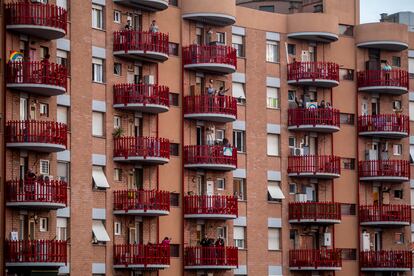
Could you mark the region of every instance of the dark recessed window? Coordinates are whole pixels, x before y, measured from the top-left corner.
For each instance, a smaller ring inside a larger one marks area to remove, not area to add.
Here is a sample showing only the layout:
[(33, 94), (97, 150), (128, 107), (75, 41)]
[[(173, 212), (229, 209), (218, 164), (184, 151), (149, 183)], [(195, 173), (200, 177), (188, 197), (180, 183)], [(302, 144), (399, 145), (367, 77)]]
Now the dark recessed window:
[(342, 163), (342, 167), (343, 169), (354, 170), (355, 168), (355, 159), (353, 158), (341, 158)]
[(114, 63), (114, 74), (120, 76), (121, 76), (122, 72), (122, 64), (120, 63)]
[(355, 123), (355, 116), (354, 114), (344, 113), (340, 113), (340, 123), (343, 124), (354, 125)]
[(342, 35), (347, 36), (351, 36), (352, 38), (353, 34), (353, 26), (348, 25), (344, 25), (340, 24), (339, 27), (339, 34)]
[(275, 10), (273, 5), (268, 5), (266, 6), (259, 6), (259, 10), (269, 12), (274, 12)]
[(171, 106), (179, 106), (179, 94), (177, 93), (169, 93), (169, 101)]
[(356, 249), (350, 248), (342, 248), (341, 251), (341, 256), (342, 260), (356, 260), (357, 256)]
[(169, 5), (174, 6), (178, 6), (178, 0), (169, 0)]
[(340, 69), (339, 73), (340, 75), (340, 79), (342, 80), (346, 80), (353, 81), (354, 79), (354, 70), (352, 69)]
[(394, 190), (394, 198), (403, 199), (403, 190)]
[(392, 59), (392, 66), (399, 67), (401, 67), (401, 58), (397, 56), (393, 56)]
[(356, 215), (356, 204), (352, 204), (342, 203), (341, 206), (341, 214), (344, 215)]
[(169, 53), (170, 55), (179, 56), (179, 45), (178, 43), (174, 43), (170, 42), (169, 45)]
[(291, 55), (296, 55), (296, 45), (294, 44), (288, 44), (288, 54)]
[(170, 193), (170, 205), (175, 207), (179, 207), (180, 203), (179, 205), (180, 199), (180, 194), (178, 193)]
[(178, 244), (170, 244), (170, 256), (173, 257), (180, 257), (180, 245)]
[(175, 156), (179, 156), (179, 146), (181, 146), (177, 143), (170, 143), (170, 155)]

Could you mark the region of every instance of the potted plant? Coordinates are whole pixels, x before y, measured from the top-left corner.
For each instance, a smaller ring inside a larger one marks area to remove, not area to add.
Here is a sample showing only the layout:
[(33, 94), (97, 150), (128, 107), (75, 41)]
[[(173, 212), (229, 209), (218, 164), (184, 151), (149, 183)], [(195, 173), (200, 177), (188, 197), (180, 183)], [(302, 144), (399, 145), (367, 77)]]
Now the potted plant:
[(115, 128), (113, 132), (112, 133), (112, 134), (114, 138), (118, 138), (121, 137), (124, 132), (124, 130), (120, 127), (116, 128)]

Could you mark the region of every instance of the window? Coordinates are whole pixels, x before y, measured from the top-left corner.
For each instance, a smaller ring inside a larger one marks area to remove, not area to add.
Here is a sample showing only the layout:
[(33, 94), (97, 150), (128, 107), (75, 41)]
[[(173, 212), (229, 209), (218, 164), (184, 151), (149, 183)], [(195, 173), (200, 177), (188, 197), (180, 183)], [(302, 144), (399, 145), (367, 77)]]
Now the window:
[(355, 116), (354, 114), (344, 113), (340, 113), (340, 123), (343, 124), (354, 125), (355, 123)]
[(169, 93), (169, 99), (170, 105), (175, 106), (179, 106), (179, 94), (177, 93)]
[(408, 58), (408, 64), (409, 72), (409, 76), (410, 78), (414, 78), (414, 58)]
[(175, 207), (179, 207), (180, 198), (180, 194), (178, 193), (170, 193), (170, 205)]
[(342, 203), (341, 206), (341, 214), (344, 215), (356, 215), (356, 204), (352, 204)]
[(40, 232), (47, 232), (48, 230), (48, 218), (44, 217), (43, 217), (39, 219), (39, 223), (40, 227), (39, 228)]
[(296, 194), (297, 192), (297, 187), (296, 183), (290, 183), (289, 186), (289, 194)]
[(121, 128), (122, 124), (121, 126), (121, 117), (119, 116), (114, 116), (114, 129), (115, 129)]
[(394, 198), (399, 199), (403, 199), (403, 190), (394, 190)]
[(410, 164), (413, 164), (414, 162), (414, 145), (410, 145)]
[(174, 6), (178, 6), (178, 0), (169, 0), (169, 5)]
[(247, 199), (246, 194), (246, 183), (245, 179), (233, 178), (233, 189), (235, 196), (237, 196), (239, 201), (244, 201)]
[(225, 179), (223, 178), (217, 178), (216, 181), (216, 186), (218, 190), (225, 190)]
[(279, 43), (280, 42), (267, 40), (266, 43), (266, 61), (269, 62), (279, 62)]
[(280, 250), (280, 229), (278, 228), (268, 228), (268, 250)]
[(237, 103), (240, 104), (245, 104), (246, 102), (246, 98), (245, 93), (244, 84), (240, 83), (236, 83), (234, 81), (232, 85), (232, 89), (233, 97), (235, 97), (237, 99)]
[(179, 144), (177, 143), (170, 143), (170, 155), (175, 156), (179, 156)]
[(114, 168), (114, 181), (122, 181), (122, 169), (118, 168)]
[(122, 64), (120, 63), (114, 63), (114, 75), (121, 76), (122, 74)]
[(103, 189), (109, 188), (110, 187), (105, 174), (104, 171), (104, 167), (98, 166), (93, 166), (92, 171), (92, 177), (94, 185), (94, 188)]
[[(67, 0), (57, 0), (56, 3), (57, 6), (60, 7), (61, 7), (67, 10)], [(43, 0), (46, 1), (47, 3), (47, 0)]]
[(403, 149), (402, 144), (394, 144), (393, 147), (393, 154), (394, 156), (398, 156), (402, 155), (402, 151)]
[(268, 201), (282, 202), (280, 201), (285, 198), (285, 197), (280, 187), (280, 182), (272, 181), (268, 181)]
[(40, 160), (40, 174), (43, 175), (49, 175), (49, 169), (50, 167), (49, 160)]
[(245, 227), (239, 226), (235, 226), (234, 225), (233, 230), (234, 246), (238, 248), (239, 249), (245, 249)]
[(294, 44), (288, 44), (288, 54), (291, 55), (296, 55), (296, 45)]
[(121, 227), (121, 223), (119, 222), (114, 222), (114, 235), (117, 236), (121, 235), (122, 232)]
[(339, 27), (339, 35), (350, 36), (352, 37), (353, 35), (353, 26), (348, 25), (344, 25), (340, 24)]
[(273, 87), (267, 87), (267, 108), (272, 108), (276, 109), (279, 108), (279, 102), (278, 89)]
[(396, 111), (402, 110), (401, 105), (402, 107), (401, 102), (400, 100), (395, 100), (397, 101), (393, 101), (393, 110)]
[(223, 129), (216, 129), (216, 141), (221, 142), (222, 142), (225, 137), (225, 130)]
[(265, 6), (259, 6), (259, 10), (267, 12), (274, 12), (275, 10), (273, 5), (267, 5)]
[(103, 29), (104, 27), (103, 18), (103, 7), (99, 5), (92, 5), (92, 28), (99, 29)]
[(170, 256), (173, 257), (180, 257), (180, 245), (178, 244), (170, 244)]
[(121, 12), (117, 10), (114, 10), (113, 14), (114, 18), (113, 21), (114, 19), (114, 23), (121, 23)]
[(68, 69), (69, 69), (69, 61), (68, 56), (69, 56), (67, 51), (59, 50), (57, 50), (56, 55), (57, 55), (56, 62), (56, 63), (65, 67)]
[(178, 43), (174, 43), (170, 42), (169, 45), (169, 53), (170, 55), (179, 56), (179, 45)]
[(45, 57), (49, 55), (49, 48), (44, 46), (41, 46), (40, 49), (40, 58), (42, 59), (47, 58)]
[(245, 132), (243, 131), (238, 130), (234, 130), (233, 133), (233, 143), (234, 147), (236, 147), (238, 152), (242, 153), (245, 152)]
[(414, 208), (414, 188), (411, 188), (410, 192), (411, 196), (411, 207)]
[(93, 238), (93, 243), (95, 244), (100, 243), (104, 243), (110, 241), (109, 235), (107, 233), (104, 225), (104, 221), (100, 220), (93, 220), (92, 228)]
[(232, 47), (236, 49), (236, 53), (237, 57), (245, 57), (244, 42), (244, 37), (239, 35), (232, 35)]
[(392, 66), (399, 67), (401, 67), (401, 58), (397, 56), (393, 56), (392, 59)]
[(39, 106), (40, 112), (39, 110), (40, 116), (48, 117), (49, 115), (49, 105), (46, 103), (40, 103)]
[(414, 121), (414, 102), (411, 102), (410, 100), (409, 105), (409, 115), (410, 121)]
[(92, 125), (92, 135), (95, 136), (101, 136), (101, 138), (104, 134), (104, 113), (98, 112), (93, 112)]
[(404, 233), (395, 233), (395, 243), (398, 244), (404, 244)]
[(56, 239), (60, 241), (66, 241), (67, 239), (67, 218), (62, 218), (58, 217), (56, 220)]
[(57, 108), (57, 122), (61, 123), (68, 124), (68, 107), (58, 105)]
[(92, 81), (95, 82), (101, 83), (104, 81), (103, 76), (103, 59), (95, 58), (93, 58), (92, 61)]
[(296, 148), (296, 137), (292, 136), (291, 135), (288, 139), (288, 145), (290, 149), (292, 149)]
[(295, 102), (296, 96), (296, 91), (290, 90), (288, 92), (288, 102)]
[(216, 38), (218, 43), (221, 44), (225, 45), (226, 43), (226, 34), (223, 32), (217, 32), (216, 34)]
[(341, 158), (342, 164), (342, 168), (345, 169), (351, 170), (355, 170), (355, 159), (353, 158)]
[(272, 156), (278, 156), (279, 154), (279, 135), (272, 134), (268, 134), (267, 137), (267, 155)]
[(341, 69), (343, 68), (339, 69), (339, 73), (341, 81), (342, 80), (347, 80), (351, 81), (354, 80), (354, 70), (352, 69)]
[(58, 161), (57, 164), (57, 174), (58, 180), (65, 181), (65, 182), (69, 182), (70, 169), (70, 165), (68, 162), (64, 162)]
[(341, 256), (342, 260), (356, 260), (357, 256), (357, 250), (353, 248), (342, 248), (341, 251)]

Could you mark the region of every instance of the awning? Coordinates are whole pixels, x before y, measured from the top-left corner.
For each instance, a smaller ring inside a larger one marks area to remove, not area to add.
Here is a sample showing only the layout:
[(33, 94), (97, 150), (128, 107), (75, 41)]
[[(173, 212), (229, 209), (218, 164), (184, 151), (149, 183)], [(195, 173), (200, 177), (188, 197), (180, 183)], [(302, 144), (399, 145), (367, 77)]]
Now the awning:
[(278, 184), (274, 184), (270, 183), (268, 185), (268, 191), (272, 199), (284, 199), (285, 197), (279, 185)]
[(102, 242), (106, 242), (110, 241), (109, 235), (107, 233), (102, 221), (98, 220), (93, 220), (92, 231), (97, 241)]
[(110, 187), (105, 175), (103, 171), (103, 168), (98, 166), (93, 166), (93, 170), (92, 175), (94, 183), (95, 183), (96, 187), (101, 188), (108, 188)]
[(238, 99), (244, 99), (246, 98), (243, 84), (241, 83), (233, 83), (232, 86), (232, 93), (233, 97), (237, 98)]

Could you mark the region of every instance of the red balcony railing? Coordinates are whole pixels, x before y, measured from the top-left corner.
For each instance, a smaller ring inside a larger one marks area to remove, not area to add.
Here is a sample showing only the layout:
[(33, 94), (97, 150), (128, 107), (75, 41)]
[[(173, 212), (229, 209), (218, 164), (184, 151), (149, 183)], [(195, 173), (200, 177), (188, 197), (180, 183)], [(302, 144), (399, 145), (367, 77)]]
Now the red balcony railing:
[(238, 198), (235, 196), (213, 195), (191, 195), (189, 196), (185, 196), (184, 201), (184, 214), (189, 215), (221, 215), (238, 216)]
[(24, 180), (15, 180), (6, 182), (6, 199), (8, 203), (23, 203), (27, 202), (46, 203), (67, 204), (67, 183), (63, 181), (53, 180), (34, 180), (26, 179)]
[(8, 121), (6, 124), (5, 138), (7, 143), (45, 143), (58, 145), (67, 146), (67, 125), (62, 123), (55, 122), (49, 121), (41, 121), (27, 120), (25, 121)]
[(8, 62), (6, 70), (6, 80), (7, 84), (22, 84), (51, 85), (60, 87), (66, 89), (67, 85), (67, 79), (68, 75), (67, 70), (64, 66), (58, 64), (46, 62), (38, 61), (23, 61), (21, 62)]
[(321, 220), (333, 220), (337, 221), (341, 220), (341, 204), (332, 202), (297, 202), (295, 203), (289, 203), (289, 220), (295, 220), (299, 221), (303, 220), (307, 221), (312, 220), (316, 221)]
[(398, 69), (394, 69), (390, 71), (380, 70), (370, 70), (358, 72), (357, 77), (358, 87), (360, 88), (381, 86), (396, 87), (402, 87), (408, 90), (409, 86), (409, 73), (405, 70)]
[(121, 245), (114, 245), (114, 265), (126, 266), (132, 266), (137, 265), (146, 267), (155, 266), (170, 266), (170, 245), (154, 244), (123, 244)]
[(314, 126), (319, 125), (323, 125), (336, 127), (340, 127), (340, 114), (339, 110), (335, 109), (327, 108), (314, 108), (312, 109), (299, 108), (295, 109), (288, 109), (288, 125), (291, 126), (312, 125)]
[(114, 210), (126, 211), (133, 210), (142, 210), (145, 212), (153, 210), (154, 211), (170, 211), (170, 193), (165, 191), (153, 190), (125, 190), (123, 191), (114, 191)]
[(55, 5), (49, 4), (44, 4), (25, 2), (21, 2), (17, 3), (10, 3), (6, 4), (5, 9), (6, 19), (7, 25), (35, 25), (43, 27), (48, 27), (62, 29), (66, 32), (67, 28), (67, 11), (64, 9)]
[(5, 240), (5, 263), (57, 263), (61, 264), (67, 262), (67, 241), (49, 240), (25, 240), (15, 241)]
[(379, 115), (363, 115), (358, 117), (358, 132), (394, 132), (409, 133), (409, 118), (407, 115), (393, 114), (383, 114)]
[(396, 250), (392, 251), (386, 250), (382, 250), (380, 251), (364, 251), (360, 252), (360, 262), (361, 268), (372, 268), (374, 269), (383, 268), (408, 269), (412, 269), (412, 252), (410, 251)]
[(114, 139), (114, 157), (126, 157), (124, 158), (133, 157), (154, 158), (164, 158), (169, 159), (170, 155), (170, 144), (169, 140), (164, 138), (144, 137), (121, 137)]
[(161, 53), (167, 55), (169, 54), (169, 37), (167, 34), (159, 33), (154, 33), (145, 31), (133, 30), (123, 30), (114, 32), (114, 40), (113, 51), (125, 51), (125, 53), (132, 51), (154, 52)]
[(411, 206), (409, 205), (360, 205), (359, 208), (359, 218), (361, 223), (389, 222), (388, 223), (396, 222), (400, 223), (403, 222), (407, 223), (411, 223)]
[(217, 246), (203, 247), (198, 246), (194, 247), (185, 247), (185, 253), (184, 266), (216, 266), (218, 267), (223, 266), (238, 266), (238, 250), (236, 247), (222, 246)]
[(301, 80), (310, 79), (314, 81), (317, 80), (326, 80), (339, 82), (339, 65), (335, 63), (331, 62), (295, 62), (288, 65), (288, 81), (297, 81)]
[(118, 84), (114, 86), (114, 104), (121, 104), (125, 105), (132, 104), (140, 104), (145, 105), (149, 104), (158, 105), (169, 107), (169, 88), (165, 86), (162, 86), (154, 84)]
[(182, 50), (183, 58), (183, 65), (198, 64), (222, 64), (237, 67), (237, 60), (236, 49), (232, 47), (223, 45), (194, 45), (196, 44), (185, 47), (184, 46)]
[(303, 173), (308, 174), (310, 173), (315, 174), (340, 174), (341, 171), (340, 166), (340, 157), (335, 156), (313, 155), (307, 155), (303, 156), (288, 156), (288, 173), (291, 174), (296, 173), (294, 174), (299, 174)]
[(237, 118), (237, 101), (235, 97), (229, 96), (213, 96), (204, 95), (200, 96), (186, 96), (184, 99), (184, 114), (217, 114), (228, 115), (233, 116)]
[(339, 249), (299, 249), (295, 250), (289, 250), (289, 266), (292, 267), (299, 268), (304, 267), (302, 268), (314, 267), (315, 269), (322, 268), (335, 268), (342, 267), (341, 250)]
[(227, 155), (225, 150), (223, 146), (194, 145), (196, 146), (184, 146), (184, 164), (209, 164), (224, 165), (237, 166), (237, 148), (231, 148), (231, 155), (229, 154)]
[(359, 161), (359, 177), (400, 177), (409, 178), (410, 174), (410, 166), (409, 161), (403, 160), (368, 160), (366, 161)]

